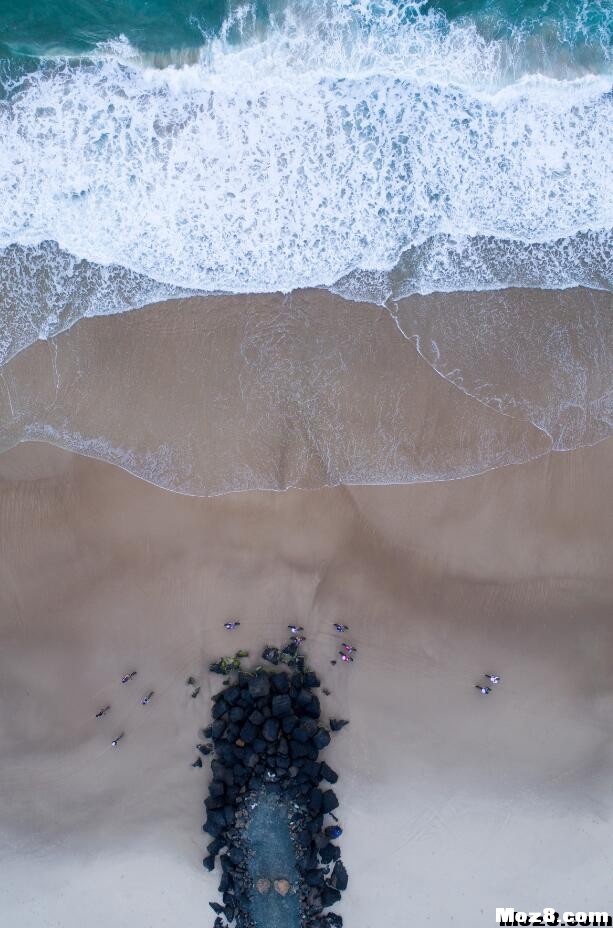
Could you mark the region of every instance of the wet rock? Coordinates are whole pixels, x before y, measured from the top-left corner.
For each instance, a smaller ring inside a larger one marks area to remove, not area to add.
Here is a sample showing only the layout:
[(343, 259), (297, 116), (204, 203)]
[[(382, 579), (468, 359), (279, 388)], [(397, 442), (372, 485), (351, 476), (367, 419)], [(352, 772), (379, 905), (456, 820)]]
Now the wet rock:
[(320, 848), (319, 855), (322, 863), (327, 864), (331, 863), (340, 857), (340, 848), (330, 843), (329, 843)]
[(338, 891), (343, 891), (347, 888), (348, 882), (348, 874), (341, 860), (337, 860), (332, 871), (331, 883)]
[(272, 688), (277, 694), (285, 694), (289, 693), (290, 686), (290, 682), (287, 674), (283, 672), (279, 672), (270, 675), (270, 680)]
[(308, 886), (323, 888), (325, 873), (323, 869), (311, 869), (306, 872), (304, 879)]
[(262, 734), (265, 740), (269, 742), (274, 742), (277, 737), (279, 729), (279, 723), (276, 719), (271, 718), (267, 719), (262, 728)]
[(230, 706), (235, 706), (238, 702), (241, 696), (241, 690), (239, 686), (234, 685), (227, 688), (223, 693), (223, 697), (226, 703)]
[(284, 717), (281, 722), (282, 727), (283, 731), (287, 734), (291, 734), (294, 730), (297, 724), (298, 724), (298, 720), (295, 715), (291, 714)]
[(215, 863), (215, 859), (214, 855), (209, 855), (203, 859), (203, 864), (204, 868), (210, 872), (214, 870)]
[(245, 717), (245, 713), (244, 709), (240, 706), (233, 706), (229, 711), (228, 716), (231, 722), (236, 722), (243, 721)]
[(286, 896), (290, 889), (290, 884), (287, 880), (283, 879), (279, 879), (274, 881), (274, 888), (277, 893), (282, 896)]
[(208, 745), (202, 744), (198, 744), (197, 749), (202, 755), (207, 756), (211, 754), (212, 750), (212, 748)]
[(226, 729), (226, 722), (222, 719), (218, 719), (214, 721), (211, 727), (211, 735), (214, 741), (219, 740), (223, 735)]
[(202, 767), (202, 760), (199, 756), (193, 764), (192, 762), (191, 766), (195, 768)]
[(218, 719), (225, 715), (228, 710), (228, 706), (224, 699), (220, 699), (214, 706), (212, 711), (212, 715), (214, 719)]
[(249, 694), (255, 699), (268, 696), (270, 691), (270, 682), (267, 674), (259, 673), (256, 675), (249, 678), (248, 686)]
[(325, 886), (321, 893), (321, 900), (324, 908), (330, 907), (340, 901), (341, 893), (336, 889), (329, 886)]
[(307, 688), (316, 688), (321, 686), (320, 681), (316, 674), (311, 671), (309, 671), (302, 674), (303, 686)]
[(252, 722), (248, 721), (242, 726), (239, 733), (241, 740), (247, 744), (252, 743), (255, 739), (258, 733), (258, 729)]
[(342, 928), (343, 924), (343, 920), (341, 916), (335, 913), (328, 913), (325, 917), (325, 922), (326, 928)]
[(238, 846), (232, 846), (228, 851), (228, 856), (233, 864), (236, 866), (243, 862), (245, 858), (245, 854), (243, 850)]
[(223, 913), (224, 913), (224, 907), (219, 904), (220, 903), (214, 902), (209, 902), (209, 905), (215, 913), (219, 915)]
[(270, 891), (271, 885), (271, 880), (263, 878), (256, 881), (256, 890), (261, 894), (266, 894)]
[(339, 807), (339, 802), (333, 790), (329, 789), (324, 792), (322, 796), (321, 809), (322, 813), (328, 813)]
[(285, 694), (273, 695), (271, 707), (272, 715), (277, 718), (287, 717), (292, 715), (292, 703), (289, 695)]
[(316, 733), (312, 740), (313, 744), (318, 751), (323, 749), (330, 744), (330, 735), (324, 728), (319, 728)]
[(335, 784), (338, 780), (338, 775), (326, 762), (322, 762), (320, 766), (320, 771), (321, 779), (325, 780), (331, 784)]
[(330, 729), (334, 732), (340, 731), (344, 727), (349, 724), (349, 720), (337, 719), (330, 719)]
[(249, 716), (248, 719), (254, 726), (258, 727), (262, 725), (265, 719), (264, 715), (260, 711), (259, 709), (254, 709)]

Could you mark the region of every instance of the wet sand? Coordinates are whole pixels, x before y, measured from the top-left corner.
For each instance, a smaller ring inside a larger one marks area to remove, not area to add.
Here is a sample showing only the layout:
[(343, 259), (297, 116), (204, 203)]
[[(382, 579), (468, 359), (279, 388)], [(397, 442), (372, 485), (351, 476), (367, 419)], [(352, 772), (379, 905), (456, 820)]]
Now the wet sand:
[[(351, 881), (340, 908), (349, 928), (376, 928), (418, 920), (470, 928), (494, 925), (495, 906), (607, 909), (610, 905), (613, 697), (611, 683), (613, 579), (611, 566), (613, 445), (611, 441), (462, 480), (409, 486), (250, 493), (203, 499), (168, 493), (112, 466), (40, 444), (24, 444), (0, 457), (0, 673), (2, 777), (0, 781), (2, 820), (0, 908), (7, 925), (115, 928), (210, 923), (216, 880), (201, 868), (206, 773), (190, 767), (208, 711), (207, 696), (220, 680), (204, 672), (209, 660), (237, 646), (255, 649), (281, 639), (289, 621), (305, 625), (309, 657), (331, 691), (325, 712), (352, 720), (329, 748), (327, 760), (339, 771), (343, 854)], [(346, 621), (359, 652), (354, 666), (330, 666), (339, 642), (331, 625)], [(486, 699), (472, 687), (484, 671), (500, 672), (504, 683)], [(203, 682), (196, 701), (184, 681), (190, 673)], [(225, 633), (222, 622), (240, 617), (240, 633)], [(124, 687), (119, 678), (134, 667), (139, 675)], [(93, 715), (108, 702), (113, 709), (100, 721)], [(127, 734), (116, 750), (109, 743), (122, 730)], [(152, 688), (156, 693), (148, 707), (139, 701)]]

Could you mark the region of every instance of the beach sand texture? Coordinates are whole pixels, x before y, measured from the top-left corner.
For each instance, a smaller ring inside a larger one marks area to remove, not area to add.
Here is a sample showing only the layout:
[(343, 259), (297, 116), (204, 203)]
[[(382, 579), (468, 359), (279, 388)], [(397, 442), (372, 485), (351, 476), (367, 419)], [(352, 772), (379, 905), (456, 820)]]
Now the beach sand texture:
[[(331, 692), (323, 711), (352, 721), (328, 749), (328, 760), (339, 772), (343, 853), (352, 881), (339, 909), (352, 928), (407, 924), (413, 919), (470, 928), (494, 924), (494, 906), (603, 909), (610, 901), (613, 700), (609, 678), (613, 645), (611, 552), (611, 441), (591, 448), (558, 454), (465, 480), (411, 486), (248, 493), (202, 500), (166, 492), (109, 465), (36, 443), (24, 444), (0, 457), (2, 779), (2, 878), (0, 905), (6, 925), (15, 926), (157, 926), (205, 922), (217, 880), (200, 867), (206, 839), (201, 830), (207, 774), (189, 767), (209, 712), (208, 696), (220, 681), (204, 669), (221, 651), (280, 642), (290, 620), (304, 624), (309, 658)], [(347, 622), (359, 653), (353, 666), (330, 666), (338, 645), (334, 621)], [(503, 683), (485, 700), (473, 687), (485, 670), (502, 674)], [(194, 701), (184, 680), (192, 673), (203, 685)], [(240, 617), (240, 633), (225, 633), (222, 622)], [(135, 667), (139, 676), (123, 687), (120, 676)], [(115, 751), (109, 743), (122, 730), (127, 735)], [(93, 715), (109, 702), (112, 710), (100, 721)], [(156, 693), (148, 707), (139, 701), (152, 688)]]

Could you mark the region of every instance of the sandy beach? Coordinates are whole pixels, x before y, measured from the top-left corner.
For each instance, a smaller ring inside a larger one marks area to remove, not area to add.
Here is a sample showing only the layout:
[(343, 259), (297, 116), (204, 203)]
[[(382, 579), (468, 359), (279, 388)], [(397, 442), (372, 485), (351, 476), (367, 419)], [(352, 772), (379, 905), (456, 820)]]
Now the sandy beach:
[[(209, 660), (238, 645), (257, 651), (266, 641), (279, 642), (290, 620), (305, 625), (309, 658), (331, 692), (323, 711), (352, 720), (331, 746), (328, 759), (339, 771), (343, 853), (352, 881), (339, 910), (355, 928), (407, 924), (407, 918), (469, 928), (493, 925), (495, 906), (605, 909), (610, 902), (611, 822), (613, 803), (609, 787), (613, 722), (609, 670), (613, 645), (611, 547), (611, 442), (457, 481), (409, 486), (237, 494), (206, 500), (168, 493), (111, 466), (37, 443), (24, 444), (0, 457), (2, 758), (2, 912), (10, 926), (94, 927), (157, 926), (206, 921), (217, 881), (200, 866), (206, 837), (200, 832), (207, 775), (189, 767), (209, 713), (208, 696), (220, 681), (205, 671)], [(359, 653), (353, 666), (330, 666), (337, 644), (333, 621), (347, 622)], [(503, 684), (485, 700), (473, 687), (485, 670), (502, 674)], [(194, 701), (184, 680), (192, 673), (203, 685)], [(227, 633), (222, 624), (233, 616), (241, 619), (240, 633)], [(94, 719), (96, 710), (109, 702), (113, 708), (103, 720)], [(120, 676), (134, 667), (139, 675), (124, 687)], [(109, 743), (122, 730), (127, 733), (117, 751)], [(152, 688), (156, 694), (147, 707), (139, 699)]]

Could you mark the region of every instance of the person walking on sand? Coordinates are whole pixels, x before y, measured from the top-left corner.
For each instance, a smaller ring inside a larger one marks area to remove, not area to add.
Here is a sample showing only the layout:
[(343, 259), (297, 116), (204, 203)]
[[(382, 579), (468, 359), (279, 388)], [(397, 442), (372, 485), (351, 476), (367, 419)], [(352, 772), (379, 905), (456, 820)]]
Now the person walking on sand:
[(125, 675), (124, 675), (121, 680), (122, 684), (126, 684), (127, 683), (131, 680), (137, 675), (137, 671), (135, 670)]
[(333, 622), (333, 626), (337, 632), (342, 633), (343, 633), (349, 629), (349, 626), (344, 624), (334, 623)]
[(304, 628), (301, 626), (291, 625), (287, 625), (288, 628), (292, 634), (292, 635), (296, 635), (300, 632), (304, 631)]
[(306, 637), (305, 636), (295, 635), (291, 639), (294, 644), (299, 645), (306, 641)]
[(343, 642), (342, 647), (346, 653), (350, 654), (354, 653), (357, 653), (357, 648), (354, 647), (347, 644)]
[(233, 630), (237, 629), (240, 625), (240, 621), (230, 621), (232, 622), (228, 622), (224, 623), (224, 628), (227, 630)]
[(479, 684), (476, 684), (475, 687), (476, 688), (484, 695), (489, 695), (491, 692), (491, 688), (488, 686), (483, 686)]
[(115, 747), (117, 746), (120, 740), (122, 740), (125, 734), (123, 731), (116, 739), (111, 742), (112, 746)]
[(111, 709), (110, 705), (108, 705), (98, 711), (95, 716), (97, 719), (102, 717)]
[(141, 703), (143, 705), (147, 705), (150, 701), (153, 695), (154, 695), (154, 691), (150, 691), (147, 695), (142, 698)]
[(496, 685), (501, 683), (501, 679), (500, 675), (487, 673), (483, 675), (493, 684)]
[(353, 658), (348, 654), (346, 654), (341, 651), (338, 652), (344, 662), (353, 662)]

